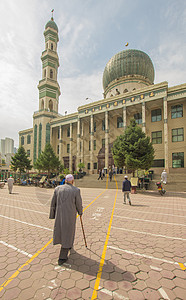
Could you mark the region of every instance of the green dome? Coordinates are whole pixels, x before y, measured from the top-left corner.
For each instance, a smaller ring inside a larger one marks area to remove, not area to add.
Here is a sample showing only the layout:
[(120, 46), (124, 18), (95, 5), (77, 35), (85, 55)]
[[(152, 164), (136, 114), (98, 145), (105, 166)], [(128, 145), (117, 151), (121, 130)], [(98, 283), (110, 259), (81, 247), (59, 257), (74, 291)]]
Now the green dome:
[(46, 30), (48, 27), (52, 28), (58, 32), (58, 28), (56, 24), (53, 19), (52, 17), (51, 20), (47, 22), (46, 26), (45, 27)]
[(107, 64), (104, 71), (103, 76), (103, 85), (104, 91), (108, 85), (113, 81), (122, 77), (126, 76), (135, 75), (142, 76), (143, 78), (148, 80), (152, 85), (154, 81), (154, 69), (153, 64), (149, 56), (145, 53), (139, 50), (130, 49), (128, 50), (124, 50), (118, 53), (111, 58)]

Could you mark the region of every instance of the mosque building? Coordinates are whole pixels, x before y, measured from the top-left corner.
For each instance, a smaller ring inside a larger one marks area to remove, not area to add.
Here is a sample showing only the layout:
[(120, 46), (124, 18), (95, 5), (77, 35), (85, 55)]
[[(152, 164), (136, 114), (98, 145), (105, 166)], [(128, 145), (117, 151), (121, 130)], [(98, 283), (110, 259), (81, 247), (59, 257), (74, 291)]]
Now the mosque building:
[(90, 174), (97, 173), (98, 169), (105, 168), (109, 169), (114, 163), (111, 151), (112, 146), (117, 136), (123, 133), (126, 128), (130, 123), (130, 118), (135, 118), (136, 122), (151, 139), (155, 150), (155, 160), (154, 158), (152, 169), (160, 172), (165, 168), (167, 172), (171, 172), (186, 173), (185, 161), (186, 157), (186, 84), (168, 87), (168, 81), (165, 81), (154, 85), (154, 66), (149, 56), (142, 51), (131, 49), (124, 50), (116, 54), (108, 61), (103, 74), (103, 79), (104, 99), (78, 107), (77, 112), (63, 116), (58, 113), (58, 108), (60, 92), (60, 88), (57, 79), (59, 60), (57, 52), (58, 34), (58, 28), (53, 18), (46, 24), (44, 33), (45, 41), (45, 49), (42, 53), (41, 59), (42, 63), (42, 78), (39, 82), (38, 86), (39, 94), (39, 110), (33, 113), (33, 128), (23, 130), (19, 132), (19, 144), (24, 147), (33, 164), (44, 149), (46, 144), (50, 142), (55, 152), (64, 166), (72, 172), (78, 169), (78, 164), (81, 162), (85, 164), (85, 171)]

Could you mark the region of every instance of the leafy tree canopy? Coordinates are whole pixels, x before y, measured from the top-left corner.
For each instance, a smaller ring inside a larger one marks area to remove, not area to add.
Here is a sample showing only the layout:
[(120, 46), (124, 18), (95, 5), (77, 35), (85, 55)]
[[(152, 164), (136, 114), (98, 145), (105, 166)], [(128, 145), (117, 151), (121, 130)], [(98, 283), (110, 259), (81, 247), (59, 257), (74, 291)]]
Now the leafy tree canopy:
[(45, 147), (44, 151), (42, 151), (39, 157), (36, 161), (34, 165), (34, 168), (40, 171), (47, 171), (48, 173), (48, 175), (52, 172), (58, 171), (62, 169), (63, 169), (63, 167), (60, 162), (58, 157), (56, 156), (52, 147), (48, 142)]
[(11, 164), (11, 166), (12, 170), (16, 172), (18, 170), (20, 174), (25, 171), (30, 170), (32, 169), (31, 160), (29, 160), (28, 155), (27, 155), (25, 150), (23, 146), (20, 146), (16, 154), (12, 157)]
[(154, 157), (154, 149), (152, 144), (150, 141), (150, 137), (148, 137), (136, 123), (134, 119), (132, 119), (129, 126), (128, 126), (123, 135), (118, 136), (113, 145), (112, 152), (114, 160), (115, 165), (119, 167), (123, 167), (124, 166), (134, 172), (135, 170), (140, 169), (148, 169), (151, 167)]

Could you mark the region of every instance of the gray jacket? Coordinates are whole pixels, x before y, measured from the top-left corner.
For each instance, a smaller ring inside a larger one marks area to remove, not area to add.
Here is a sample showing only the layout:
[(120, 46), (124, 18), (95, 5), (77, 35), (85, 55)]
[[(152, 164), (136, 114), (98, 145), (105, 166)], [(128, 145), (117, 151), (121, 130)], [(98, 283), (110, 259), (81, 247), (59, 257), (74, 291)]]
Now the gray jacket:
[(53, 244), (61, 244), (65, 248), (71, 248), (73, 245), (75, 234), (75, 229), (77, 212), (80, 216), (83, 213), (82, 200), (80, 193), (80, 190), (72, 185), (67, 183), (66, 185), (56, 187), (54, 193), (51, 204), (49, 219), (55, 219), (53, 238)]

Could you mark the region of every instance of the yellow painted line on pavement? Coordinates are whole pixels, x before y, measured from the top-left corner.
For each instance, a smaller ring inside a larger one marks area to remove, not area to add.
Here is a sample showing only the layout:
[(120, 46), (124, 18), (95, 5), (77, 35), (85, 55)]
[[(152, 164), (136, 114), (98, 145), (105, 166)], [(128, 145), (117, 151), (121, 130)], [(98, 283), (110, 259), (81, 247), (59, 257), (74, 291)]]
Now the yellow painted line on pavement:
[[(4, 283), (0, 285), (0, 292), (15, 278), (16, 278), (23, 269), (23, 268), (31, 263), (45, 248), (47, 248), (48, 245), (52, 243), (53, 239), (52, 237), (52, 239), (33, 255), (30, 259), (25, 262), (27, 263), (25, 263), (14, 272), (13, 275), (8, 278)], [(83, 211), (85, 211), (90, 205), (94, 203), (96, 199), (97, 199), (107, 190), (108, 186), (108, 176), (107, 178), (106, 189), (99, 195), (86, 207), (85, 208)], [(78, 214), (77, 217), (79, 216)]]
[(99, 287), (101, 277), (104, 263), (106, 254), (107, 247), (110, 234), (112, 222), (113, 220), (114, 211), (116, 203), (117, 196), (118, 190), (118, 185), (114, 175), (114, 179), (116, 183), (116, 187), (117, 191), (116, 192), (115, 199), (114, 203), (110, 220), (109, 225), (105, 242), (102, 254), (100, 263), (99, 268), (97, 275), (96, 281), (94, 287), (94, 289), (91, 300), (97, 299), (97, 294)]
[(0, 291), (2, 291), (4, 287), (5, 288), (14, 278), (16, 278), (23, 269), (26, 266), (32, 262), (46, 247), (51, 243), (53, 239), (51, 239), (46, 245), (39, 250), (28, 260), (19, 268), (18, 269), (15, 273), (4, 282), (0, 287)]
[(181, 269), (185, 271), (186, 269), (185, 265), (182, 263), (178, 263)]

